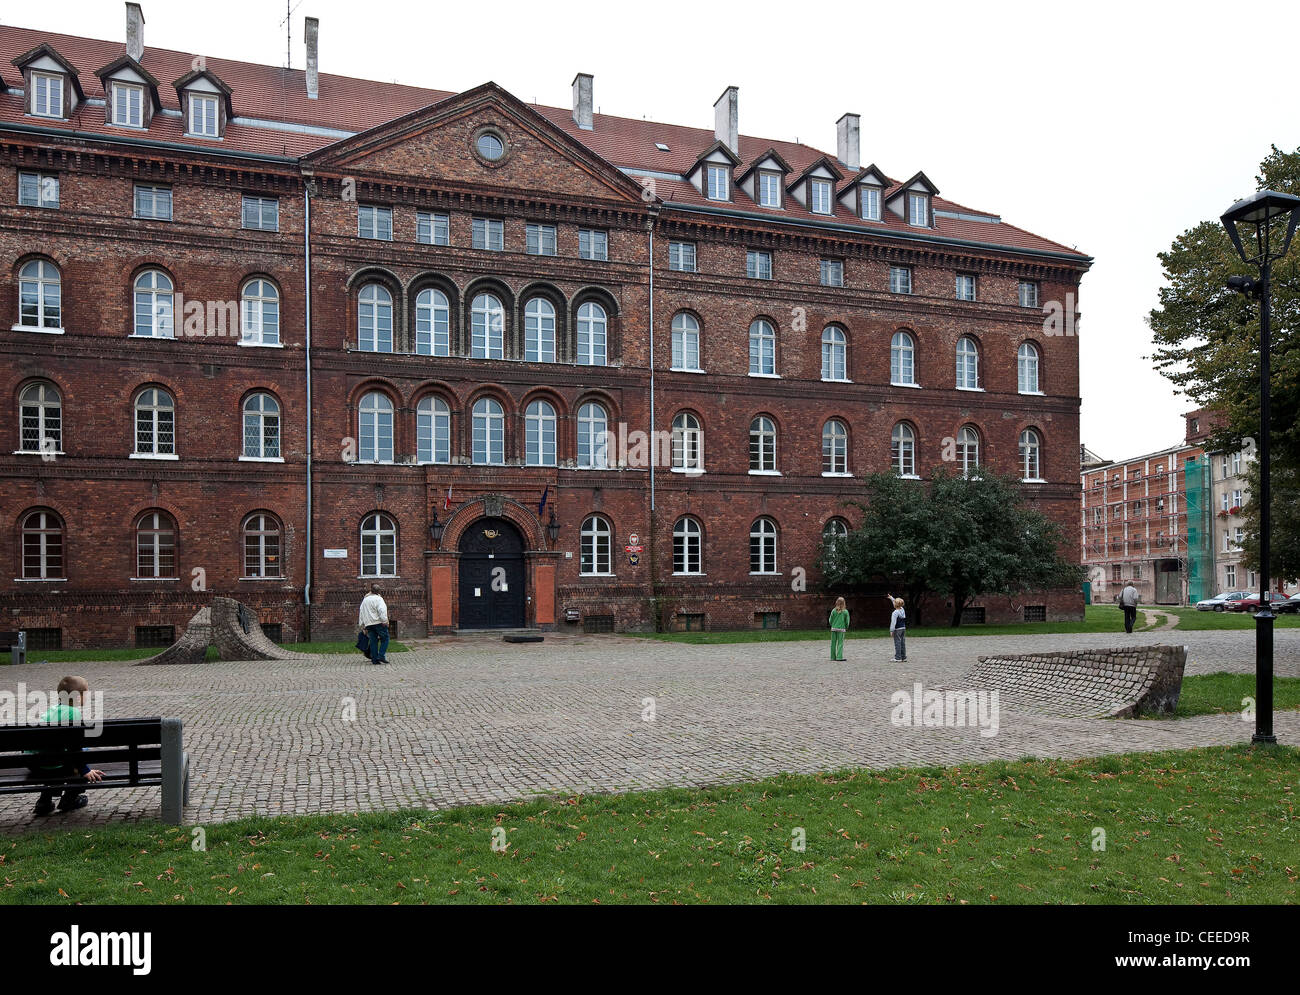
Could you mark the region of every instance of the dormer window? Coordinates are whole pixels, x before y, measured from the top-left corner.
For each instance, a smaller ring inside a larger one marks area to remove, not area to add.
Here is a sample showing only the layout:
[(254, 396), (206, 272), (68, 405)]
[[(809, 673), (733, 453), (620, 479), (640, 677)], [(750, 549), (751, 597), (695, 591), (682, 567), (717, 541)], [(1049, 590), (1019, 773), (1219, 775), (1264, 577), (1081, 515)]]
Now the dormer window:
[(31, 103), (31, 113), (36, 116), (62, 118), (64, 109), (64, 76), (60, 74), (32, 72), (31, 77), (32, 98)]
[(215, 138), (220, 136), (220, 126), (218, 100), (216, 96), (190, 93), (188, 112), (189, 133), (197, 136)]
[(863, 220), (872, 221), (881, 221), (881, 188), (864, 184), (860, 189), (861, 216)]
[(114, 125), (139, 128), (143, 126), (143, 103), (144, 91), (142, 86), (114, 81), (112, 85), (112, 121)]
[(710, 200), (723, 201), (730, 201), (730, 170), (727, 166), (710, 164), (706, 168), (706, 176), (707, 180), (706, 195)]
[(782, 208), (782, 173), (775, 171), (759, 171), (757, 178), (757, 201), (759, 206), (771, 208)]
[(907, 202), (908, 206), (908, 223), (913, 226), (924, 227), (930, 227), (930, 198), (928, 194), (913, 192), (908, 195)]
[(809, 182), (809, 208), (814, 213), (828, 215), (832, 213), (832, 184), (830, 180), (814, 179)]

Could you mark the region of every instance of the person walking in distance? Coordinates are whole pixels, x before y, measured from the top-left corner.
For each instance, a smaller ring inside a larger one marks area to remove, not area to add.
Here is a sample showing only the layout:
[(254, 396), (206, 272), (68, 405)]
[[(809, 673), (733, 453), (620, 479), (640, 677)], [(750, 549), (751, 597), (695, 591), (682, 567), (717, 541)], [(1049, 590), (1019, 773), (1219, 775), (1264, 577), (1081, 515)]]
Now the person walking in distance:
[(829, 622), (831, 629), (831, 661), (844, 661), (844, 646), (847, 628), (849, 627), (850, 617), (844, 598), (839, 596), (829, 617)]
[(1130, 581), (1127, 586), (1121, 591), (1119, 598), (1120, 605), (1123, 611), (1124, 623), (1126, 633), (1132, 634), (1137, 613), (1137, 607), (1139, 600), (1139, 592)]
[(905, 642), (906, 624), (906, 616), (903, 599), (887, 595), (894, 609), (891, 616), (889, 630), (893, 638), (895, 653), (893, 662), (906, 662), (906, 646)]
[(379, 593), (380, 589), (378, 584), (372, 584), (370, 593), (362, 600), (359, 610), (359, 627), (369, 635), (369, 655), (373, 664), (387, 664), (386, 652), (389, 641), (389, 618), (386, 603)]

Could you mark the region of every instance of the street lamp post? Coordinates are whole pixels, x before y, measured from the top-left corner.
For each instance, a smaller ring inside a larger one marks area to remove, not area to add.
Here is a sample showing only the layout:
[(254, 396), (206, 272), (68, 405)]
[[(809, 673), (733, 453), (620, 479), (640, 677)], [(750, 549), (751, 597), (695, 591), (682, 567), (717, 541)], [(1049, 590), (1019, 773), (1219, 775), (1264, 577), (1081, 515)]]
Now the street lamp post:
[(1271, 608), (1270, 569), (1271, 492), (1270, 441), (1270, 287), (1272, 262), (1285, 256), (1300, 219), (1300, 197), (1264, 190), (1236, 203), (1225, 212), (1221, 220), (1242, 260), (1260, 269), (1259, 281), (1237, 276), (1228, 279), (1229, 288), (1260, 299), (1260, 440), (1258, 448), (1260, 464), (1260, 535), (1259, 540), (1261, 584), (1260, 608), (1256, 615), (1256, 729), (1251, 741), (1257, 743), (1276, 743), (1273, 727), (1273, 628), (1275, 615)]

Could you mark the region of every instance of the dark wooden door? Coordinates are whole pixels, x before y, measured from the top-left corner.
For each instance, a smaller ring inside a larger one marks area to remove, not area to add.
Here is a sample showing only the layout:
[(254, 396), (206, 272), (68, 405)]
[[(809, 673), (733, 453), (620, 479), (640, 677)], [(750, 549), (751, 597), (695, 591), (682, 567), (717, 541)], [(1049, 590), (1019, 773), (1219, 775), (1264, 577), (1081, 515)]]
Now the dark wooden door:
[(525, 625), (525, 608), (523, 542), (520, 532), (509, 522), (500, 518), (484, 518), (474, 522), (462, 537), (459, 546), (459, 610), (458, 627), (462, 629), (521, 628)]

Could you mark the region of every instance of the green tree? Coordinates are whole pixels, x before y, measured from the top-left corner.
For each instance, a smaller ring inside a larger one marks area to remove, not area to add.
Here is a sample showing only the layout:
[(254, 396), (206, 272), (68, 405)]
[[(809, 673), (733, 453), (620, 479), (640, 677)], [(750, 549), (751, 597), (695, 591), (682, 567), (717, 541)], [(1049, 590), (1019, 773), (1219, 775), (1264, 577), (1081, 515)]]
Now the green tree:
[(987, 471), (979, 479), (937, 473), (928, 486), (918, 481), (905, 481), (890, 473), (876, 473), (865, 479), (865, 500), (852, 502), (863, 514), (860, 527), (822, 553), (820, 565), (829, 588), (858, 588), (883, 584), (897, 587), (914, 607), (921, 605), (929, 593), (952, 599), (951, 626), (960, 626), (963, 610), (982, 595), (1014, 595), (1031, 590), (1078, 587), (1082, 580), (1082, 568), (1062, 555), (1063, 537), (1060, 527), (1028, 504), (1022, 483)]
[[(1157, 349), (1153, 357), (1156, 368), (1197, 405), (1218, 411), (1224, 422), (1207, 443), (1208, 450), (1237, 451), (1246, 439), (1259, 440), (1259, 303), (1226, 288), (1229, 275), (1259, 276), (1238, 257), (1218, 219), (1203, 222), (1179, 236), (1168, 251), (1159, 255), (1166, 279), (1149, 319)], [(1300, 476), (1300, 243), (1298, 238), (1286, 257), (1273, 265), (1272, 294), (1271, 460), (1273, 487), (1273, 576), (1300, 575), (1300, 544), (1281, 534), (1278, 525), (1295, 506), (1295, 484)], [(1286, 153), (1273, 147), (1256, 178), (1258, 188), (1300, 195), (1300, 150)], [(1248, 525), (1247, 562), (1258, 570), (1258, 491), (1252, 485), (1246, 509)]]

